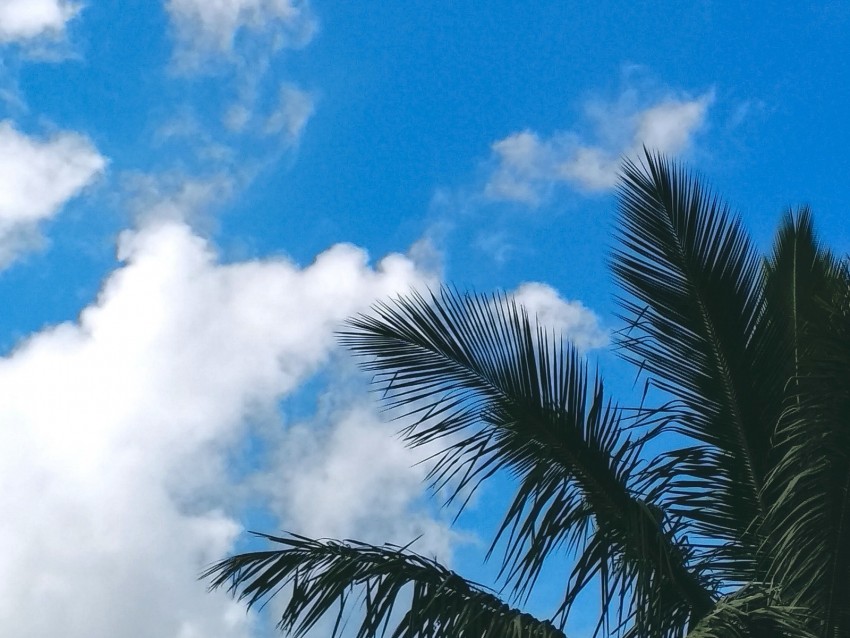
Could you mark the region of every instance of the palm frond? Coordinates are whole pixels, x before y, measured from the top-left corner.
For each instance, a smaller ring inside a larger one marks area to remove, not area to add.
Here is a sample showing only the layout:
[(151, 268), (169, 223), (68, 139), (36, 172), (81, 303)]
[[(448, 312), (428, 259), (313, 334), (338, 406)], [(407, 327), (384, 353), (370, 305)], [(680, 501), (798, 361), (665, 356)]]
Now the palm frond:
[(770, 303), (786, 311), (772, 313), (786, 319), (783, 329), (794, 353), (794, 366), (787, 388), (787, 398), (776, 436), (778, 463), (765, 485), (772, 504), (767, 523), (768, 535), (764, 552), (771, 557), (770, 576), (784, 587), (794, 602), (811, 608), (814, 627), (821, 636), (846, 635), (850, 630), (850, 457), (850, 300), (850, 278), (846, 268), (817, 243), (808, 213), (804, 210), (796, 216), (786, 215), (771, 260), (768, 264)]
[(336, 613), (331, 638), (338, 636), (349, 619), (359, 617), (352, 607), (362, 606), (356, 638), (387, 636), (394, 638), (433, 638), (439, 636), (454, 636), (461, 638), (565, 638), (562, 629), (509, 606), (484, 587), (468, 581), (437, 563), (403, 548), (391, 545), (377, 546), (351, 541), (313, 540), (295, 535), (279, 536), (259, 535), (281, 546), (281, 549), (238, 555), (213, 565), (200, 578), (212, 578), (211, 588), (226, 587), (251, 607), (264, 604), (283, 589), (290, 593), (277, 626), (294, 637), (303, 637), (323, 618)]
[(648, 151), (642, 165), (626, 161), (619, 193), (619, 249), (614, 252), (612, 270), (626, 295), (620, 301), (630, 328), (619, 341), (624, 356), (649, 374), (653, 384), (674, 397), (670, 430), (689, 436), (696, 444), (668, 455), (667, 473), (678, 475), (668, 486), (668, 499), (674, 513), (692, 520), (700, 537), (716, 539), (714, 545), (706, 549), (718, 571), (733, 570), (723, 575), (743, 583), (752, 575), (751, 549), (757, 545), (752, 523), (766, 512), (761, 493), (770, 464), (768, 444), (781, 407), (779, 372), (762, 360), (770, 336), (762, 319), (764, 310), (762, 279), (758, 258), (740, 224), (725, 204), (683, 169)]
[[(375, 373), (374, 382), (388, 406), (413, 422), (402, 433), (410, 446), (439, 445), (443, 450), (434, 456), (431, 477), (436, 488), (452, 487), (451, 498), (475, 490), (480, 483), (502, 469), (512, 473), (520, 484), (492, 547), (502, 538), (507, 540), (501, 575), (520, 598), (531, 588), (546, 557), (557, 548), (580, 552), (565, 595), (565, 615), (576, 596), (595, 576), (601, 577), (603, 617), (616, 608), (619, 616), (645, 615), (644, 623), (665, 636), (690, 616), (706, 613), (712, 604), (711, 586), (690, 568), (689, 551), (679, 542), (674, 526), (658, 504), (646, 502), (629, 487), (639, 474), (640, 444), (624, 436), (621, 412), (605, 396), (600, 379), (590, 379), (585, 364), (571, 345), (552, 341), (544, 331), (534, 328), (525, 312), (503, 296), (481, 297), (443, 290), (427, 299), (416, 293), (376, 307), (373, 315), (353, 318), (340, 341), (363, 358), (362, 367)], [(632, 604), (625, 611), (622, 604), (625, 599)]]
[(809, 620), (807, 609), (784, 604), (780, 600), (775, 591), (755, 584), (749, 584), (734, 594), (720, 600), (712, 612), (705, 617), (689, 631), (688, 638), (765, 638), (773, 636), (787, 638), (817, 638), (808, 629)]
[(764, 262), (765, 282), (766, 319), (774, 325), (772, 350), (779, 353), (773, 364), (785, 367), (779, 378), (783, 379), (783, 395), (796, 394), (796, 382), (807, 372), (803, 369), (805, 360), (823, 358), (813, 350), (824, 343), (817, 335), (829, 324), (829, 304), (841, 267), (829, 251), (822, 248), (815, 234), (810, 209), (803, 207), (795, 213), (789, 210), (783, 217), (777, 234), (772, 253)]

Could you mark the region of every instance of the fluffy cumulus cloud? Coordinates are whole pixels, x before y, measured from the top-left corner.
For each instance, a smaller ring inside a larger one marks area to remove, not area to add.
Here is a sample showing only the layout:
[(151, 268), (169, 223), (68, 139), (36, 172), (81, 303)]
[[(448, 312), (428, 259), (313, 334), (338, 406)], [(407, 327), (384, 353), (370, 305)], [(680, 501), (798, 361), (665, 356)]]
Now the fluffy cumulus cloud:
[(182, 64), (191, 66), (210, 55), (232, 55), (239, 44), (239, 38), (247, 35), (254, 38), (262, 37), (263, 41), (274, 50), (286, 47), (300, 47), (308, 43), (316, 30), (316, 22), (305, 0), (181, 0), (166, 0), (166, 6), (177, 39), (178, 55)]
[(512, 294), (517, 303), (523, 306), (531, 318), (536, 318), (537, 322), (556, 337), (561, 337), (572, 342), (577, 348), (583, 351), (606, 346), (609, 341), (608, 332), (601, 327), (599, 317), (590, 309), (583, 305), (580, 301), (563, 299), (555, 289), (548, 285), (537, 282), (527, 282), (518, 287)]
[[(423, 282), (409, 259), (395, 254), (371, 268), (363, 251), (347, 244), (332, 247), (303, 268), (281, 259), (221, 264), (210, 246), (180, 220), (147, 221), (146, 225), (121, 237), (119, 256), (125, 263), (107, 279), (97, 300), (83, 310), (77, 321), (54, 326), (30, 337), (0, 361), (0, 510), (6, 514), (0, 519), (0, 625), (19, 638), (61, 635), (66, 638), (254, 636), (256, 619), (224, 594), (208, 594), (196, 577), (203, 565), (230, 552), (241, 528), (236, 510), (258, 496), (248, 476), (233, 469), (234, 450), (243, 449), (252, 423), (279, 424), (278, 403), (329, 359), (338, 322), (375, 299)], [(409, 510), (421, 492), (418, 473), (370, 411), (360, 408), (327, 417), (315, 439), (297, 426), (279, 436), (289, 447), (272, 457), (288, 464), (286, 471), (272, 462), (266, 470), (283, 481), (274, 487), (282, 492), (299, 491), (273, 503), (279, 518), (317, 533), (378, 534), (363, 508), (377, 508), (387, 527)], [(383, 497), (355, 498), (344, 490), (378, 491), (378, 486), (393, 485)], [(434, 527), (423, 518), (416, 529)], [(309, 510), (318, 512), (311, 528)]]
[(105, 169), (106, 161), (87, 138), (73, 132), (60, 132), (47, 139), (32, 138), (20, 132), (8, 121), (0, 122), (0, 267), (6, 265), (22, 252), (39, 241), (38, 223), (56, 215), (67, 201), (77, 195)]
[(532, 206), (539, 205), (557, 184), (566, 184), (587, 191), (604, 191), (616, 186), (620, 163), (623, 157), (634, 157), (645, 147), (670, 154), (683, 153), (691, 144), (694, 136), (705, 123), (708, 110), (713, 100), (713, 90), (695, 97), (673, 94), (667, 94), (647, 104), (632, 90), (627, 90), (614, 102), (590, 102), (585, 105), (585, 117), (589, 121), (593, 142), (588, 141), (589, 136), (573, 131), (559, 131), (547, 137), (530, 130), (518, 131), (492, 144), (491, 169), (484, 190), (484, 196), (491, 200), (516, 202)]
[(52, 39), (61, 38), (65, 31), (67, 23), (78, 14), (82, 7), (81, 3), (64, 0), (1, 0), (0, 5), (0, 41), (6, 42), (17, 41), (30, 41), (37, 38), (47, 38)]
[(329, 427), (317, 428), (315, 423), (301, 424), (286, 431), (280, 443), (273, 471), (263, 477), (263, 484), (274, 488), (270, 496), (274, 511), (293, 529), (301, 530), (308, 535), (350, 539), (356, 530), (358, 540), (380, 544), (387, 542), (405, 544), (419, 538), (415, 548), (418, 552), (450, 559), (452, 542), (458, 537), (444, 523), (434, 518), (412, 495), (422, 494), (427, 468), (418, 462), (428, 455), (421, 450), (411, 452), (397, 435), (398, 423), (388, 424), (377, 417), (372, 406), (354, 400), (351, 405), (335, 410)]

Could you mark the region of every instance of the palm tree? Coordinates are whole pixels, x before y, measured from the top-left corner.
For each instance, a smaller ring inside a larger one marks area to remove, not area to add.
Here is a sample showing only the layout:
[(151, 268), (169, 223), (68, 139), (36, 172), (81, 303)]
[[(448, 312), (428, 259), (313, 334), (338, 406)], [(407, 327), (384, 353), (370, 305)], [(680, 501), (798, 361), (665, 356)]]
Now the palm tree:
[[(601, 588), (600, 632), (632, 637), (797, 636), (850, 637), (850, 277), (847, 266), (816, 240), (809, 211), (804, 208), (784, 215), (771, 253), (761, 258), (728, 207), (682, 167), (648, 151), (641, 163), (625, 162), (618, 194), (618, 246), (611, 259), (625, 326), (617, 335), (617, 349), (646, 379), (644, 401), (657, 398), (655, 406), (618, 407), (572, 345), (545, 331), (508, 297), (463, 294), (448, 288), (426, 297), (415, 293), (376, 306), (371, 314), (351, 319), (340, 339), (371, 373), (388, 406), (409, 420), (401, 435), (410, 447), (436, 447), (430, 484), (460, 502), (494, 474), (509, 471), (518, 486), (490, 549), (501, 555), (500, 591), (478, 585), (405, 547), (305, 538), (297, 535), (267, 536), (274, 549), (230, 557), (204, 572), (213, 587), (226, 586), (251, 606), (286, 591), (279, 629), (300, 637), (326, 614), (336, 614), (335, 636), (352, 605), (360, 605), (357, 637), (564, 637), (564, 623), (579, 593), (591, 585)], [(543, 564), (557, 551), (574, 559), (565, 580), (563, 603), (549, 620), (539, 620), (518, 609), (535, 586)], [(678, 446), (649, 459), (646, 444), (651, 438), (653, 450), (674, 441)]]

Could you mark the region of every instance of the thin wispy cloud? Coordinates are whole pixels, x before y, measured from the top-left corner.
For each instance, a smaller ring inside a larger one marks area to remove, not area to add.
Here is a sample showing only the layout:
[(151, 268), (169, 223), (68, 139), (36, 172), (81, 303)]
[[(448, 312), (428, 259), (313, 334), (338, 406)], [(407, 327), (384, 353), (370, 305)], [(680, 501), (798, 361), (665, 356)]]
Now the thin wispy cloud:
[(213, 2), (202, 0), (166, 0), (165, 6), (170, 19), (175, 40), (175, 60), (179, 68), (185, 71), (196, 70), (207, 62), (237, 61), (246, 51), (264, 49), (270, 53), (286, 48), (300, 48), (310, 42), (317, 29), (317, 23), (307, 2), (300, 0), (220, 0)]
[[(149, 170), (148, 179), (162, 183), (174, 182), (177, 175), (189, 183), (229, 180), (229, 196), (235, 197), (252, 183), (255, 177), (285, 156), (293, 157), (317, 106), (315, 95), (283, 77), (275, 65), (285, 51), (306, 46), (318, 27), (308, 2), (297, 0), (221, 0), (217, 2), (203, 2), (199, 0), (165, 0), (164, 6), (168, 20), (172, 55), (166, 80), (173, 85), (185, 87), (176, 103), (163, 111), (164, 119), (156, 124), (152, 142), (164, 161)], [(140, 176), (136, 170), (124, 182), (138, 181)], [(221, 101), (210, 103), (209, 94), (221, 96)]]
[(314, 113), (315, 107), (315, 98), (309, 93), (292, 84), (287, 83), (280, 87), (278, 104), (275, 109), (266, 119), (265, 132), (269, 134), (281, 135), (292, 144), (297, 143), (309, 120)]

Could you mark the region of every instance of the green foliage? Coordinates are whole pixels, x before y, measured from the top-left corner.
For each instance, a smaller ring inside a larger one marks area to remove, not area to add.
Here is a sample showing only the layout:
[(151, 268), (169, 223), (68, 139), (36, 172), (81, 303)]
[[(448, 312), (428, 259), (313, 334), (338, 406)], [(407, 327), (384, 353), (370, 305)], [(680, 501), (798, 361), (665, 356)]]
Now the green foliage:
[[(850, 638), (850, 277), (847, 266), (818, 243), (807, 208), (784, 216), (771, 255), (758, 256), (737, 218), (700, 181), (662, 157), (647, 153), (643, 164), (625, 163), (619, 193), (619, 246), (611, 259), (626, 327), (619, 334), (618, 349), (665, 399), (657, 408), (624, 409), (613, 403), (574, 347), (549, 334), (508, 297), (464, 294), (446, 287), (426, 297), (415, 293), (375, 306), (372, 313), (351, 319), (339, 338), (371, 373), (386, 405), (408, 424), (401, 433), (408, 446), (435, 449), (430, 485), (462, 508), (481, 483), (501, 471), (512, 475), (518, 487), (489, 550), (501, 555), (500, 581), (510, 602), (406, 548), (303, 538), (297, 535), (266, 536), (277, 548), (225, 559), (205, 572), (213, 587), (226, 586), (251, 606), (286, 592), (279, 628), (298, 637), (325, 615), (336, 613), (335, 637), (355, 599), (362, 610), (357, 637), (559, 637), (579, 593), (598, 582), (601, 595), (600, 629), (607, 634), (655, 637), (784, 636)], [(574, 557), (562, 604), (549, 620), (537, 620), (519, 610), (554, 551)], [(674, 433), (687, 443), (649, 460), (644, 452), (646, 437)]]
[(212, 587), (229, 584), (234, 593), (241, 586), (239, 598), (247, 601), (249, 608), (283, 588), (289, 591), (289, 600), (281, 616), (279, 628), (296, 636), (304, 636), (332, 607), (337, 609), (334, 634), (342, 627), (353, 584), (363, 587), (366, 613), (356, 634), (358, 638), (374, 636), (385, 630), (399, 596), (407, 584), (412, 584), (412, 597), (391, 636), (475, 635), (485, 637), (524, 638), (563, 638), (563, 633), (548, 622), (540, 621), (505, 604), (484, 587), (468, 582), (435, 562), (391, 544), (379, 547), (357, 542), (317, 541), (295, 535), (280, 537), (261, 535), (286, 549), (240, 555), (208, 570), (201, 577), (213, 577)]

